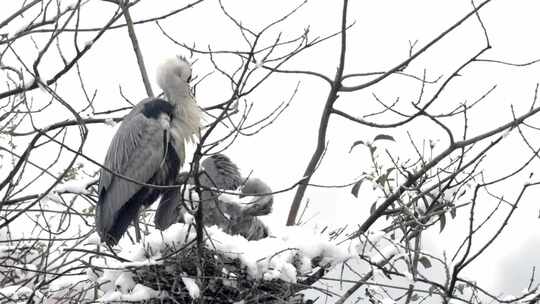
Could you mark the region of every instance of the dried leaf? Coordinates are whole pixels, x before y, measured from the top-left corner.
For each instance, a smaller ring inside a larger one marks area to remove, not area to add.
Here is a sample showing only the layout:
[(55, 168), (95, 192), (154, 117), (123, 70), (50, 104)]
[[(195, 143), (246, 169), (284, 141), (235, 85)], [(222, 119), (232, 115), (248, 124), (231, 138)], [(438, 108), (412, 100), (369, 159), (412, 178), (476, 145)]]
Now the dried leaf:
[(457, 214), (457, 209), (456, 207), (452, 207), (450, 210), (450, 214), (453, 220), (454, 218), (455, 220), (455, 218)]
[(349, 153), (351, 153), (354, 147), (361, 144), (364, 145), (365, 145), (365, 142), (361, 140), (357, 140), (359, 141), (355, 141), (350, 148)]
[(432, 267), (432, 265), (429, 259), (425, 256), (421, 256), (418, 261), (420, 262), (425, 269), (428, 269)]
[(364, 178), (362, 178), (354, 184), (351, 190), (352, 195), (353, 195), (357, 198), (358, 198), (358, 194), (361, 186), (364, 180)]
[(373, 214), (375, 212), (376, 208), (376, 202), (374, 202), (370, 208), (370, 214)]
[(374, 142), (378, 140), (388, 140), (396, 142), (395, 141), (395, 140), (392, 136), (384, 134), (380, 134), (376, 136), (375, 137), (373, 141), (374, 141)]
[(446, 217), (444, 213), (439, 216), (440, 227), (440, 231), (441, 233), (444, 229), (446, 225)]

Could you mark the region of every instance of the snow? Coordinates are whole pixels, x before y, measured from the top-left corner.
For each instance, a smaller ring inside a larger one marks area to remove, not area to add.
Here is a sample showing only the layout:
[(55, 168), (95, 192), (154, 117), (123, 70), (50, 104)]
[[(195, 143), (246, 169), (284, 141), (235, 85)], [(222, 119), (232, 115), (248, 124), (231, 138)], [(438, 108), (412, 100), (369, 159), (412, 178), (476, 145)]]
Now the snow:
[(63, 183), (59, 185), (58, 184), (52, 192), (60, 194), (64, 193), (83, 194), (89, 194), (89, 191), (87, 189), (89, 185), (97, 181), (97, 177), (91, 177), (93, 178), (89, 178), (77, 180), (70, 180)]
[[(216, 251), (229, 258), (237, 259), (246, 269), (250, 278), (267, 280), (280, 279), (287, 282), (296, 283), (298, 274), (307, 274), (313, 270), (313, 261), (318, 261), (318, 265), (325, 266), (334, 266), (358, 255), (356, 247), (345, 243), (340, 245), (331, 242), (324, 236), (312, 229), (296, 226), (284, 227), (273, 236), (258, 240), (250, 241), (239, 235), (229, 235), (216, 226), (206, 228), (208, 238), (205, 242), (206, 247)], [(122, 262), (105, 258), (101, 261), (105, 269), (102, 275), (97, 280), (105, 294), (101, 302), (132, 299), (136, 289), (139, 288), (137, 295), (143, 298), (147, 296), (164, 296), (154, 291), (142, 286), (137, 287), (130, 273), (124, 268), (161, 263), (160, 258), (165, 249), (170, 248), (176, 249), (195, 239), (195, 229), (189, 228), (191, 224), (177, 223), (163, 231), (156, 231), (144, 237), (141, 243), (125, 246), (118, 255), (130, 262)], [(197, 298), (200, 294), (199, 288), (193, 279), (186, 277), (181, 277), (192, 298)]]
[(90, 39), (84, 42), (83, 43), (84, 48), (88, 48), (92, 46), (94, 42), (93, 39)]
[(384, 231), (378, 230), (376, 231), (369, 231), (368, 236), (369, 241), (373, 244), (377, 244), (385, 235), (386, 234)]
[(35, 274), (37, 270), (37, 266), (33, 264), (14, 264), (15, 268), (15, 273), (19, 280), (23, 281), (26, 280), (31, 279)]
[(193, 215), (192, 216), (189, 212), (185, 212), (183, 215), (183, 219), (185, 224), (189, 224), (187, 225), (193, 224), (195, 223), (195, 219)]
[(46, 94), (49, 94), (49, 91), (47, 87), (42, 82), (38, 82), (38, 85), (37, 83), (39, 90), (40, 88), (40, 91)]
[(394, 304), (396, 303), (393, 299), (389, 298), (384, 298), (381, 302), (381, 304)]
[(101, 239), (97, 232), (93, 232), (93, 233), (89, 235), (86, 241), (86, 245), (99, 245), (101, 243)]
[(56, 279), (49, 284), (49, 292), (54, 294), (71, 288), (74, 286), (86, 281), (88, 281), (88, 277), (85, 273), (81, 275), (74, 275), (62, 276), (57, 279)]
[(382, 241), (383, 240), (388, 238), (385, 237), (386, 233), (383, 231), (376, 230), (372, 231), (368, 231), (367, 234), (367, 238), (362, 236), (360, 241), (358, 241), (355, 245), (356, 252), (363, 254), (371, 251), (379, 245)]
[(185, 286), (188, 291), (190, 296), (192, 299), (196, 299), (199, 298), (200, 294), (200, 290), (194, 279), (188, 277), (184, 277), (183, 275), (182, 280)]
[(504, 132), (501, 137), (503, 139), (507, 137), (511, 132), (513, 129), (514, 128), (510, 128)]
[[(212, 240), (213, 248), (230, 258), (238, 258), (247, 269), (248, 274), (253, 278), (270, 280), (278, 278), (290, 282), (296, 282), (296, 271), (303, 273), (311, 271), (311, 259), (320, 258), (319, 265), (329, 265), (333, 266), (350, 258), (351, 254), (345, 245), (340, 246), (333, 244), (311, 230), (301, 227), (294, 226), (285, 228), (279, 233), (274, 236), (254, 241), (249, 241), (238, 235), (228, 235), (215, 226), (207, 229)], [(294, 264), (295, 260), (303, 261), (297, 270)]]
[(427, 205), (421, 200), (417, 203), (416, 210), (420, 215), (424, 215), (426, 213), (427, 209)]
[(113, 119), (114, 118), (106, 118), (105, 120), (105, 124), (111, 127), (113, 127), (117, 124), (116, 123)]
[(49, 200), (58, 204), (62, 204), (63, 202), (62, 200), (57, 193), (53, 191), (46, 194), (43, 201), (39, 203), (41, 203), (44, 206), (48, 205), (47, 204)]
[(36, 81), (37, 80), (33, 77), (29, 77), (24, 81), (23, 86), (24, 89), (28, 89), (33, 86)]
[(392, 259), (398, 252), (398, 250), (396, 246), (392, 244), (390, 244), (378, 251), (374, 251), (374, 253), (371, 260), (373, 263), (378, 264), (383, 263), (384, 261)]
[(34, 291), (33, 289), (26, 286), (18, 285), (10, 285), (0, 289), (0, 298), (3, 298), (3, 300), (9, 300), (13, 301), (24, 300), (28, 299), (29, 297), (33, 295), (35, 300), (43, 299), (43, 295), (38, 291)]
[(514, 301), (516, 297), (512, 295), (504, 295), (501, 299), (501, 300), (506, 301)]
[(140, 284), (136, 284), (133, 288), (130, 293), (123, 293), (119, 291), (115, 291), (111, 293), (107, 294), (100, 299), (99, 302), (104, 303), (123, 301), (146, 301), (155, 298), (162, 298), (164, 293), (155, 290), (151, 288)]
[[(532, 301), (538, 300), (536, 299), (540, 298), (540, 292), (535, 292), (521, 299), (518, 303), (528, 304), (535, 303)], [(510, 298), (510, 295), (504, 298), (508, 298), (509, 300), (513, 300), (516, 298)]]
[(72, 10), (76, 9), (78, 4), (78, 0), (63, 0), (61, 3), (62, 7), (64, 7), (63, 11), (64, 10), (66, 11), (68, 10)]
[(0, 258), (3, 257), (9, 256), (10, 255), (10, 251), (17, 247), (14, 246), (4, 245), (0, 245)]
[(19, 27), (15, 28), (7, 33), (9, 38), (13, 38), (17, 36), (26, 30), (32, 24), (33, 20), (31, 18), (26, 22), (22, 23)]
[(135, 286), (136, 284), (133, 278), (133, 277), (132, 273), (128, 272), (122, 272), (115, 281), (115, 288), (116, 290), (121, 292), (122, 293), (127, 293), (131, 291)]
[(408, 271), (404, 271), (404, 273), (403, 273), (405, 280), (406, 278), (408, 282), (406, 283), (413, 284), (415, 283), (413, 275)]

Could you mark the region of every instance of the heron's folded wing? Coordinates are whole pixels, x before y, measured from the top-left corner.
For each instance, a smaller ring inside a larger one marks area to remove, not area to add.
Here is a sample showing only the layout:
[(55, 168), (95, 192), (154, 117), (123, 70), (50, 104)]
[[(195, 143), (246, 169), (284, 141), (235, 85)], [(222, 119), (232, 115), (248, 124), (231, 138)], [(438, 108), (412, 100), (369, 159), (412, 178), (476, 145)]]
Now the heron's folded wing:
[(219, 189), (232, 190), (236, 190), (242, 183), (242, 178), (237, 167), (226, 155), (220, 154), (216, 154), (205, 159), (201, 164), (205, 172), (206, 173), (201, 175), (201, 184), (206, 187), (214, 187)]
[(122, 123), (114, 137), (110, 145), (105, 161), (104, 166), (116, 173), (120, 176), (115, 175), (102, 168), (99, 186), (99, 198), (96, 216), (96, 224), (99, 231), (108, 231), (119, 211), (134, 194), (141, 189), (142, 185), (130, 181), (121, 177), (124, 176), (139, 182), (146, 183), (155, 173), (159, 168), (164, 156), (164, 130), (158, 120), (145, 117), (141, 112)]

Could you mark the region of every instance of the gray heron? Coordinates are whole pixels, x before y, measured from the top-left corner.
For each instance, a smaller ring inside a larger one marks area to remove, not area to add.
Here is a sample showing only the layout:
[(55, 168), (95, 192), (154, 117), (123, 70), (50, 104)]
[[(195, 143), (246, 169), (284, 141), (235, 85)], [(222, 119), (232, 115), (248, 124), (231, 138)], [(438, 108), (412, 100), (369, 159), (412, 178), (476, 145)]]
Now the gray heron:
[(157, 83), (164, 92), (166, 98), (147, 98), (138, 103), (123, 120), (111, 142), (104, 163), (105, 169), (101, 168), (98, 190), (99, 197), (96, 209), (96, 229), (102, 240), (110, 245), (115, 245), (126, 231), (129, 224), (136, 219), (141, 208), (151, 205), (159, 196), (165, 194), (166, 190), (144, 185), (171, 185), (175, 183), (179, 170), (185, 159), (185, 144), (196, 139), (200, 126), (201, 111), (191, 94), (189, 83), (191, 79), (191, 64), (182, 57), (174, 57), (163, 62), (157, 69)]
[[(215, 154), (202, 161), (201, 166), (202, 170), (199, 175), (200, 183), (202, 187), (200, 202), (204, 203), (203, 221), (205, 226), (215, 225), (232, 234), (239, 234), (249, 239), (259, 239), (267, 236), (267, 229), (256, 216), (270, 214), (273, 203), (272, 190), (261, 180), (257, 178), (242, 178), (237, 166), (226, 156), (222, 154)], [(183, 223), (185, 209), (181, 203), (182, 194), (180, 189), (175, 189), (165, 194), (156, 212), (156, 227), (162, 230), (179, 221)], [(237, 204), (218, 200), (220, 194), (218, 189), (232, 191), (240, 189), (240, 198), (247, 196), (254, 196), (253, 202), (243, 207)], [(181, 173), (176, 182), (193, 184), (193, 179), (188, 177), (186, 173)], [(212, 188), (217, 190), (209, 190)]]

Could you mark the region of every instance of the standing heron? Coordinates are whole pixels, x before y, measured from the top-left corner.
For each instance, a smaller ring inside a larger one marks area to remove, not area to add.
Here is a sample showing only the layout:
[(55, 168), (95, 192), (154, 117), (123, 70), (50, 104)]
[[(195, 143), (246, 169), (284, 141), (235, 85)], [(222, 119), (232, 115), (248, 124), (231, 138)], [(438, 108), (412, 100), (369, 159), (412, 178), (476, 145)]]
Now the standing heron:
[(191, 94), (189, 83), (191, 79), (191, 64), (181, 56), (165, 60), (157, 69), (157, 83), (164, 92), (167, 99), (147, 98), (138, 103), (125, 118), (111, 141), (104, 163), (105, 169), (101, 169), (100, 179), (98, 189), (99, 196), (96, 211), (96, 229), (102, 240), (110, 245), (117, 244), (131, 222), (136, 220), (141, 207), (151, 205), (158, 197), (164, 193), (164, 189), (154, 188), (141, 184), (164, 185), (174, 184), (180, 168), (185, 160), (185, 142), (193, 141), (197, 136), (200, 125), (201, 111)]

